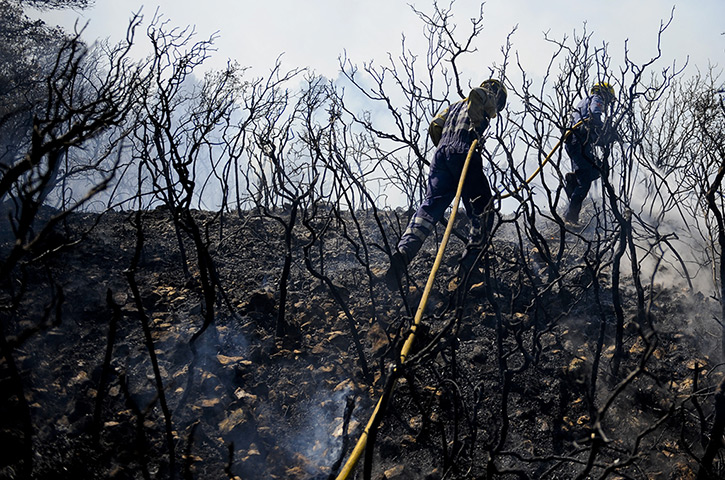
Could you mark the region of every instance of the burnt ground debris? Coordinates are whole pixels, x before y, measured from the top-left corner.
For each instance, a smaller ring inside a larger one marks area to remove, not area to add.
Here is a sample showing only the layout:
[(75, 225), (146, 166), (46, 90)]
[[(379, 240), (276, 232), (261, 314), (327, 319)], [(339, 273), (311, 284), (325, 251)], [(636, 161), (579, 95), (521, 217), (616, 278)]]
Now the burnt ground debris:
[[(331, 283), (312, 276), (302, 260), (312, 239), (309, 230), (296, 227), (286, 305), (285, 339), (275, 339), (283, 249), (280, 224), (251, 211), (219, 218), (210, 212), (194, 212), (198, 223), (209, 222), (205, 233), (219, 280), (214, 322), (205, 330), (202, 286), (189, 242), (182, 249), (166, 208), (142, 213), (144, 241), (137, 266), (129, 276), (138, 239), (134, 212), (73, 213), (29, 253), (2, 289), (3, 334), (11, 354), (0, 361), (0, 437), (0, 478), (21, 478), (30, 471), (33, 478), (329, 478), (351, 450), (387, 382), (436, 252), (434, 236), (411, 266), (402, 294), (369, 281), (386, 267), (386, 254), (371, 246), (369, 274), (344, 227), (331, 229), (307, 251), (313, 268)], [(716, 354), (719, 343), (718, 301), (677, 284), (647, 284), (649, 330), (637, 322), (634, 286), (626, 280), (620, 288), (625, 304), (624, 357), (614, 373), (614, 314), (607, 265), (593, 273), (584, 268), (587, 243), (569, 233), (557, 278), (540, 253), (504, 221), (488, 251), (486, 265), (462, 298), (451, 288), (462, 243), (453, 240), (440, 272), (413, 352), (424, 352), (405, 364), (374, 441), (371, 472), (375, 479), (528, 478), (696, 478), (710, 434), (717, 386), (724, 376)], [(372, 244), (382, 244), (375, 221), (365, 216), (363, 237)], [(719, 454), (710, 469), (712, 479), (723, 473)], [(560, 231), (554, 227), (544, 231), (554, 246)], [(354, 478), (363, 478), (365, 458), (356, 469)], [(2, 249), (8, 252), (11, 235), (4, 233)], [(139, 288), (136, 298), (129, 277)]]

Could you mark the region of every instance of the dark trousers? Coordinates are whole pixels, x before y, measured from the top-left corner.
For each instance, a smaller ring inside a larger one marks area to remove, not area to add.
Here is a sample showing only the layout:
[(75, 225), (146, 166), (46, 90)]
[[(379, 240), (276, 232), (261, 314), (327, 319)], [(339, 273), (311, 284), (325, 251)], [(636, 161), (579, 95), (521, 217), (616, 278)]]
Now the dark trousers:
[[(413, 259), (436, 224), (441, 219), (455, 197), (460, 177), (468, 152), (449, 151), (447, 147), (441, 146), (437, 150), (430, 168), (426, 197), (410, 221), (406, 230), (398, 243), (398, 249), (404, 254), (408, 263)], [(483, 173), (482, 160), (479, 151), (474, 151), (468, 169), (461, 196), (471, 224), (469, 235), (469, 244), (481, 243), (490, 227), (493, 219), (492, 215), (484, 215), (492, 197), (489, 184)]]
[(566, 175), (566, 179), (565, 190), (570, 201), (566, 216), (567, 220), (578, 221), (578, 216), (583, 202), (587, 195), (593, 181), (600, 177), (600, 170), (597, 165), (597, 161), (592, 148), (588, 143), (579, 141), (575, 139), (565, 144), (566, 151), (571, 160), (572, 172)]

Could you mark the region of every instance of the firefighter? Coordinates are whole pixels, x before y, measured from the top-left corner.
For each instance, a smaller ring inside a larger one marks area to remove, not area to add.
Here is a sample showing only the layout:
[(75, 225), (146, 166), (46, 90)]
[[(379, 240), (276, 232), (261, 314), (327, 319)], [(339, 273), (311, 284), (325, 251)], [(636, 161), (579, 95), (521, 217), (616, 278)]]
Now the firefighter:
[(565, 149), (571, 161), (572, 171), (565, 175), (565, 191), (569, 200), (569, 204), (565, 214), (565, 221), (577, 225), (582, 204), (587, 195), (593, 181), (599, 178), (603, 168), (601, 161), (595, 154), (594, 147), (598, 146), (608, 148), (617, 138), (616, 131), (603, 117), (616, 98), (614, 89), (609, 83), (600, 82), (593, 85), (590, 91), (590, 95), (580, 101), (572, 114), (572, 125), (583, 123), (574, 129), (565, 142)]
[[(484, 81), (480, 86), (472, 89), (468, 97), (450, 106), (433, 119), (429, 127), (429, 134), (436, 148), (433, 161), (430, 167), (426, 196), (409, 223), (398, 244), (384, 278), (387, 286), (392, 290), (398, 286), (407, 266), (414, 258), (437, 222), (442, 218), (455, 196), (462, 170), (470, 148), (475, 139), (479, 139), (479, 147), (483, 142), (481, 138), (491, 121), (506, 106), (507, 90), (499, 80), (490, 79)], [(482, 248), (494, 218), (487, 212), (492, 196), (488, 181), (484, 175), (481, 154), (477, 148), (471, 157), (461, 196), (470, 222), (468, 241), (461, 263), (464, 268), (471, 268)]]

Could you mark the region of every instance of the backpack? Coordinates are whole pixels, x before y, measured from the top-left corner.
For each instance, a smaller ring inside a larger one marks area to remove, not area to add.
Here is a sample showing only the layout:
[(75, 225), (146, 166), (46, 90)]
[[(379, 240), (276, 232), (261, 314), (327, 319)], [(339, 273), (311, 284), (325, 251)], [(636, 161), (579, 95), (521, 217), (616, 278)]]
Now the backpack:
[[(463, 101), (467, 103), (467, 112), (474, 128), (480, 135), (479, 126), (483, 129), (488, 125), (489, 119), (494, 117), (496, 110), (495, 101), (486, 89), (479, 87), (475, 87)], [(428, 129), (429, 136), (436, 147), (440, 142), (448, 115), (449, 110), (447, 107), (443, 112), (437, 115), (431, 122)]]

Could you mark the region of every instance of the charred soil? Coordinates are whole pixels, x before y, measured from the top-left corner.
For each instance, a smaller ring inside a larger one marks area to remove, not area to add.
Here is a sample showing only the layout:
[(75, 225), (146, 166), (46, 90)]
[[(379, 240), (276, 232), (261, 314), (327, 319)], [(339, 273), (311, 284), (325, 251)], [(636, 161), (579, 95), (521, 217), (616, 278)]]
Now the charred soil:
[[(71, 214), (27, 250), (2, 289), (3, 356), (0, 360), (0, 478), (78, 478), (321, 479), (336, 475), (387, 387), (393, 391), (370, 447), (350, 478), (394, 479), (563, 479), (588, 478), (695, 479), (712, 433), (716, 388), (724, 375), (717, 358), (721, 332), (716, 319), (718, 302), (683, 285), (645, 280), (641, 292), (627, 275), (614, 290), (610, 265), (587, 248), (587, 232), (566, 233), (555, 226), (544, 230), (548, 244), (565, 246), (555, 265), (547, 252), (523, 239), (514, 224), (502, 224), (473, 278), (461, 285), (454, 280), (463, 242), (454, 239), (441, 267), (410, 360), (394, 369), (435, 255), (437, 238), (430, 238), (397, 292), (376, 281), (387, 264), (383, 237), (373, 215), (358, 215), (355, 222), (331, 214), (316, 223), (294, 226), (287, 252), (283, 223), (258, 213), (220, 216), (207, 212), (193, 212), (207, 251), (200, 254), (189, 232), (175, 225), (168, 209), (140, 213)], [(2, 239), (3, 259), (13, 248), (14, 237), (6, 231)], [(718, 453), (709, 472), (713, 479), (724, 471)], [(385, 213), (384, 228), (399, 226), (392, 211)], [(616, 346), (618, 318), (622, 319), (620, 352)], [(623, 311), (617, 313), (615, 294), (622, 298)]]

